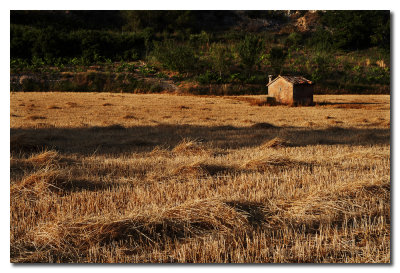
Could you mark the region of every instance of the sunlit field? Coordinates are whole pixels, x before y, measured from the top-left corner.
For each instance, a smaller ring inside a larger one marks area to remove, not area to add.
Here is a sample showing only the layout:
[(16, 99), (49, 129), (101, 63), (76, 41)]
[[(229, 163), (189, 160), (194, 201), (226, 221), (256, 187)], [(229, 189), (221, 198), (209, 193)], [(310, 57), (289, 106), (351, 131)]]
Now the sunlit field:
[(132, 94), (37, 92), (27, 93), (19, 92), (10, 94), (11, 108), (10, 164), (11, 262), (80, 263), (362, 263), (389, 263), (390, 257), (390, 95), (314, 95), (315, 107), (264, 106), (265, 96), (212, 97), (159, 94), (144, 95)]

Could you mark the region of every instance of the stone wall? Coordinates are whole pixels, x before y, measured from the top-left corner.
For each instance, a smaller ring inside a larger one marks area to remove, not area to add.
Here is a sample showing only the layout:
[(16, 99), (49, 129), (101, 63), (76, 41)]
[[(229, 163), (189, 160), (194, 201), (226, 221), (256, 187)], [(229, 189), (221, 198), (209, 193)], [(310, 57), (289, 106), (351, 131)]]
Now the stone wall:
[(292, 104), (293, 102), (293, 85), (285, 80), (281, 78), (279, 79), (278, 79), (268, 87), (268, 95), (272, 97), (275, 97), (276, 101), (285, 104)]

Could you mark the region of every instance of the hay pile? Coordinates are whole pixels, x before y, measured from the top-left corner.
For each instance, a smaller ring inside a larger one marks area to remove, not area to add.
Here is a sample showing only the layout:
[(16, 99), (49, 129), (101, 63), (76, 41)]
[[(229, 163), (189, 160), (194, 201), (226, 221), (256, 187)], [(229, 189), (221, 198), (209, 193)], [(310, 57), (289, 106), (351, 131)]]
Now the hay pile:
[(126, 240), (133, 240), (138, 247), (150, 246), (158, 244), (167, 244), (168, 242), (203, 235), (216, 229), (220, 233), (229, 236), (233, 236), (233, 234), (244, 233), (250, 227), (246, 216), (238, 212), (233, 208), (222, 202), (215, 199), (206, 199), (200, 200), (189, 201), (181, 205), (163, 210), (156, 209), (140, 214), (134, 214), (122, 216), (109, 215), (105, 215), (76, 219), (65, 219), (43, 224), (39, 226), (29, 234), (33, 244), (45, 248), (62, 248), (76, 253), (88, 251), (93, 246), (111, 241)]
[(26, 160), (26, 163), (31, 164), (35, 167), (40, 167), (51, 164), (56, 163), (60, 158), (60, 156), (58, 152), (53, 150), (49, 150), (32, 156)]
[(190, 164), (186, 164), (179, 166), (171, 171), (171, 175), (173, 176), (177, 176), (189, 178), (202, 177), (207, 176), (208, 174), (207, 170), (203, 168), (202, 164), (198, 162), (197, 162)]
[(278, 128), (274, 125), (269, 123), (261, 122), (263, 123), (256, 123), (252, 125), (251, 124), (251, 128), (258, 129), (267, 129)]
[(177, 146), (176, 145), (172, 151), (173, 154), (178, 155), (206, 155), (210, 153), (202, 144), (201, 142), (196, 140), (184, 139)]
[(187, 164), (183, 164), (172, 170), (171, 175), (173, 176), (177, 176), (189, 178), (194, 178), (194, 177), (198, 178), (201, 177), (219, 175), (234, 171), (235, 170), (231, 168), (220, 164), (210, 164), (203, 162), (193, 162), (195, 163)]
[(249, 160), (249, 161), (242, 165), (242, 168), (246, 170), (261, 171), (271, 170), (272, 168), (277, 167), (290, 167), (295, 165), (295, 162), (294, 162), (287, 157), (275, 156), (269, 156), (271, 157), (267, 157)]
[(266, 142), (259, 147), (264, 148), (272, 148), (287, 147), (292, 145), (293, 144), (289, 141), (285, 139), (278, 137), (276, 137), (272, 139), (271, 140)]
[(50, 170), (49, 168), (45, 168), (33, 173), (22, 180), (18, 182), (11, 185), (10, 188), (11, 195), (18, 194), (27, 193), (31, 193), (37, 196), (46, 193), (50, 191), (57, 191), (55, 192), (63, 191), (63, 187), (68, 183), (68, 180), (64, 174), (59, 170)]

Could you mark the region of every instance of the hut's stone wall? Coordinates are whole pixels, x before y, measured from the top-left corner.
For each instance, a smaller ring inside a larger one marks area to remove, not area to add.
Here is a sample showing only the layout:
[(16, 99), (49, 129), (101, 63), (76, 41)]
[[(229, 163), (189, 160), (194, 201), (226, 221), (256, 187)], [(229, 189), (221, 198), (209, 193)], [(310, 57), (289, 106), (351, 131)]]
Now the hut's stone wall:
[(268, 87), (268, 95), (274, 97), (275, 97), (276, 101), (282, 103), (289, 104), (293, 103), (293, 85), (282, 78), (278, 79)]
[(279, 77), (268, 86), (268, 96), (274, 97), (277, 102), (285, 104), (290, 104), (313, 105), (313, 97), (314, 85), (310, 84), (308, 80), (302, 77), (297, 78), (283, 77)]

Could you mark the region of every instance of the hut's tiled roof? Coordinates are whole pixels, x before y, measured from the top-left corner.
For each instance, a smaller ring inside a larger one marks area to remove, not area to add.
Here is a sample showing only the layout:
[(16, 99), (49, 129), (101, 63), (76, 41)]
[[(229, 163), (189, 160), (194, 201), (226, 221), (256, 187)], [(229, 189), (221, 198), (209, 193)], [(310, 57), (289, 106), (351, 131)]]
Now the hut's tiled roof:
[(313, 82), (301, 76), (281, 76), (281, 75), (279, 76), (269, 83), (266, 85), (268, 86), (277, 80), (277, 79), (282, 78), (291, 83), (294, 85), (312, 85), (313, 83)]

